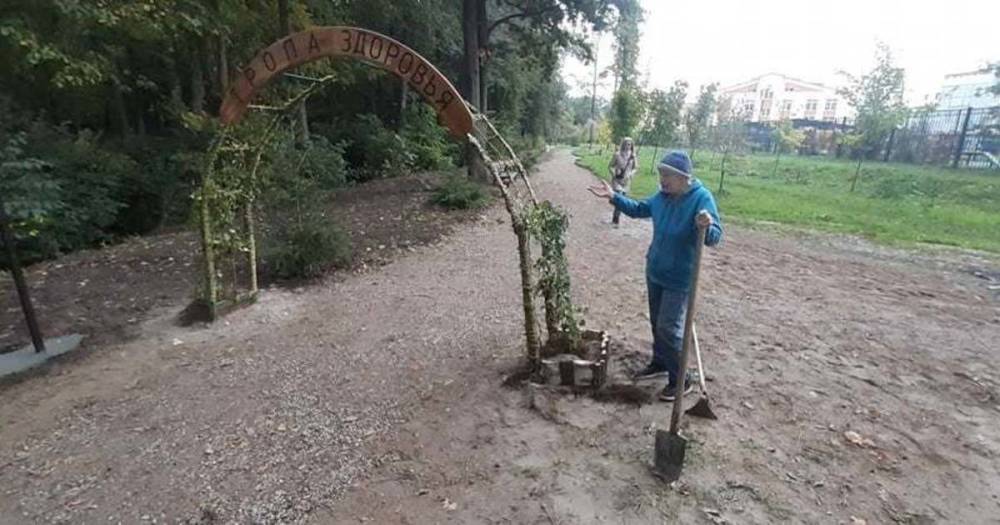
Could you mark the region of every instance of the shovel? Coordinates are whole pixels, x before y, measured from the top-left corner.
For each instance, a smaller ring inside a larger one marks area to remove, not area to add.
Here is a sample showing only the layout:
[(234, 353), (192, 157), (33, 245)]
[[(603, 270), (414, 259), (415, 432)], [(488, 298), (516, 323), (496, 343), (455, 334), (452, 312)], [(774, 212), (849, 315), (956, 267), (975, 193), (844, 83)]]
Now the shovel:
[[(687, 439), (679, 435), (683, 402), (684, 384), (680, 383), (673, 405), (671, 422), (669, 431), (657, 430), (655, 438), (654, 461), (653, 474), (669, 483), (679, 479), (683, 466), (687, 444)], [(698, 227), (697, 240), (690, 291), (687, 308), (682, 348), (678, 370), (685, 374), (687, 369), (689, 349), (692, 336), (701, 260), (707, 229)], [(678, 377), (679, 381), (686, 381), (685, 377)]]
[(707, 390), (705, 377), (696, 327), (692, 324), (692, 336), (699, 376), (699, 380), (701, 392), (701, 396), (695, 405), (685, 411), (687, 415), (715, 420), (719, 419), (712, 410)]

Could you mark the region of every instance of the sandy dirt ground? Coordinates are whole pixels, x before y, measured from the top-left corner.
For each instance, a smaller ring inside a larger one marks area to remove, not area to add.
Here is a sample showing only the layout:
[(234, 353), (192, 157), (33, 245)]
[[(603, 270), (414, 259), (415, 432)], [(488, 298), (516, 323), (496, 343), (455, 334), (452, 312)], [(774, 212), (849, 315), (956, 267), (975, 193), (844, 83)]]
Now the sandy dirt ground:
[[(699, 326), (717, 421), (687, 419), (684, 432), (692, 441), (682, 481), (667, 487), (649, 475), (654, 432), (668, 424), (670, 404), (627, 405), (500, 386), (522, 355), (515, 241), (503, 209), (495, 206), (421, 242), (402, 243), (418, 232), (400, 233), (399, 248), (379, 261), (310, 286), (268, 289), (259, 302), (210, 327), (178, 328), (173, 319), (189, 297), (168, 294), (126, 318), (128, 337), (91, 338), (86, 355), (2, 385), (0, 413), (0, 523), (25, 523), (575, 523), (997, 523), (1000, 515), (1000, 298), (996, 263), (972, 254), (887, 249), (850, 238), (728, 225), (726, 242), (706, 255)], [(568, 248), (576, 301), (587, 308), (588, 327), (609, 329), (619, 342), (618, 367), (640, 361), (650, 342), (642, 267), (650, 223), (630, 220), (611, 230), (609, 207), (583, 191), (593, 178), (559, 150), (540, 166), (535, 189), (571, 212)]]

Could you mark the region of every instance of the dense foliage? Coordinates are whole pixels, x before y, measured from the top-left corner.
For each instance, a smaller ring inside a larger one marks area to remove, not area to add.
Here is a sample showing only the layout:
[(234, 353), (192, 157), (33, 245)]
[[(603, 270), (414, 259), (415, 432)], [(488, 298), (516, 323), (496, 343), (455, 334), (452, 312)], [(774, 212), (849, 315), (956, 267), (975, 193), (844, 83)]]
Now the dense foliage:
[[(232, 75), (262, 47), (284, 34), (314, 25), (357, 25), (390, 35), (420, 52), (458, 85), (464, 76), (463, 6), (460, 0), (368, 0), (364, 1), (266, 0), (12, 0), (0, 4), (0, 60), (6, 67), (0, 79), (0, 190), (15, 221), (16, 233), (29, 259), (42, 258), (174, 224), (186, 224), (215, 129), (213, 118)], [(336, 80), (310, 98), (291, 128), (298, 128), (290, 149), (268, 154), (268, 160), (311, 182), (299, 191), (329, 192), (343, 185), (420, 170), (440, 169), (462, 162), (461, 149), (438, 127), (434, 113), (393, 76), (357, 63), (322, 61), (305, 66), (295, 73), (314, 78), (333, 75)], [(484, 5), (489, 37), (480, 54), (489, 71), (482, 80), (492, 118), (516, 147), (524, 148), (529, 159), (548, 141), (563, 134), (572, 119), (566, 105), (566, 88), (556, 72), (560, 51), (590, 52), (577, 30), (585, 24), (596, 28), (613, 10), (610, 1), (549, 1), (540, 9), (514, 2)], [(310, 84), (306, 80), (285, 77), (269, 88), (260, 104), (284, 100)], [(263, 191), (264, 208), (280, 206), (282, 191)]]

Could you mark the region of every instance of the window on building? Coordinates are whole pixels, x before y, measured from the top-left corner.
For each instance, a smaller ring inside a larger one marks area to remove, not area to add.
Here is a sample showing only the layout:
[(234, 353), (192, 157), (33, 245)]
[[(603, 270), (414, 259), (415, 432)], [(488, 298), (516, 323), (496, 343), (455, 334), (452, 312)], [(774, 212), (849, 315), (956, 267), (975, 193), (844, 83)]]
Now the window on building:
[(804, 117), (808, 119), (815, 119), (818, 108), (818, 100), (814, 99), (809, 99), (806, 103), (805, 109), (805, 113)]
[(792, 108), (792, 100), (785, 100), (781, 102), (780, 111), (780, 118), (783, 120), (788, 119), (790, 116)]
[(770, 88), (763, 90), (761, 97), (766, 100), (770, 99), (773, 97), (773, 93), (771, 89)]
[(835, 112), (837, 107), (837, 100), (835, 99), (827, 99), (825, 103), (825, 107), (824, 111), (827, 112)]

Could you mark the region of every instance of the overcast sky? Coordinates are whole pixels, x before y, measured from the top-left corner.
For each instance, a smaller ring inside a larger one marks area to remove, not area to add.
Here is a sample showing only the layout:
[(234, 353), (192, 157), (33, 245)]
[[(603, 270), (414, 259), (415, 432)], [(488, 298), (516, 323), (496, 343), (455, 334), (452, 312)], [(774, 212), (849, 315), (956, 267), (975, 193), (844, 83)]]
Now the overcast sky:
[[(877, 40), (889, 44), (899, 65), (905, 68), (907, 102), (917, 105), (936, 92), (945, 74), (975, 70), (989, 61), (1000, 61), (1000, 0), (846, 0), (817, 2), (813, 0), (697, 0), (682, 2), (664, 0), (641, 0), (647, 14), (642, 29), (640, 72), (652, 88), (665, 88), (680, 78), (695, 86), (713, 81), (728, 85), (771, 71), (835, 86), (843, 82), (836, 72), (844, 70), (858, 75), (871, 67)], [(564, 76), (574, 93), (590, 92), (591, 67), (569, 57), (563, 63)], [(612, 63), (611, 34), (603, 35), (599, 62), (602, 68)], [(601, 92), (607, 96), (612, 88), (610, 78)]]

